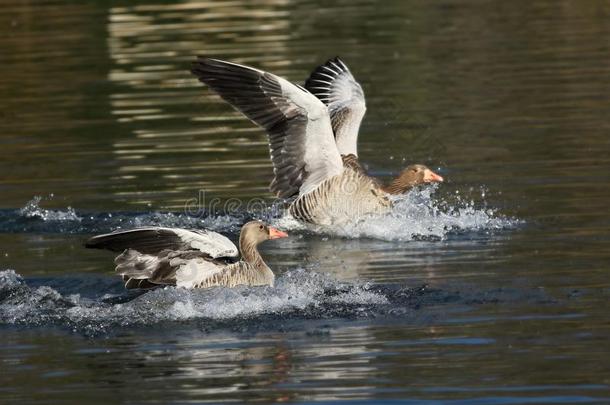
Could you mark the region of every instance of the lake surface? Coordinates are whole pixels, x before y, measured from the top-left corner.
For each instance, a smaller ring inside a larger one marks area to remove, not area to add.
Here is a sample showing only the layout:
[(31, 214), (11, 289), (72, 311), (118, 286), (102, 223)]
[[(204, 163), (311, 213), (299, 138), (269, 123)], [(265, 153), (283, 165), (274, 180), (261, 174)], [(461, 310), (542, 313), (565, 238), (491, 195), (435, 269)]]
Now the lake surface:
[[(289, 402), (414, 403), (610, 403), (610, 87), (610, 3), (601, 1), (494, 2), (490, 1), (340, 1), (336, 2), (275, 0), (87, 2), (7, 0), (0, 12), (0, 403), (91, 403)], [(365, 89), (368, 109), (360, 134), (359, 154), (370, 172), (386, 179), (412, 161), (427, 164), (448, 180), (440, 186), (413, 191), (403, 199), (395, 216), (369, 222), (340, 234), (322, 234), (301, 228), (265, 209), (275, 203), (267, 188), (272, 174), (265, 134), (203, 87), (189, 73), (190, 63), (198, 53), (264, 68), (301, 84), (315, 66), (339, 54)], [(289, 230), (291, 238), (265, 243), (261, 252), (278, 277), (276, 288), (194, 291), (169, 288), (140, 295), (126, 292), (113, 271), (113, 253), (85, 250), (81, 243), (92, 234), (151, 224), (215, 229), (235, 239), (240, 225), (250, 217), (262, 217)], [(247, 202), (254, 201), (259, 209), (247, 212)]]

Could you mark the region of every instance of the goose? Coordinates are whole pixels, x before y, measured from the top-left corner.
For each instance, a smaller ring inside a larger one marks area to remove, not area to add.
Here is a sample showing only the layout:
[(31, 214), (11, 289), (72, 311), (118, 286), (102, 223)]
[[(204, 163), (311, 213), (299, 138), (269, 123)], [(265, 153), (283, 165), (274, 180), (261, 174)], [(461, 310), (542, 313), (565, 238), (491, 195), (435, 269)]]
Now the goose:
[[(328, 107), (317, 97), (305, 88), (271, 73), (247, 66), (212, 58), (199, 57), (192, 64), (192, 73), (222, 98), (268, 133), (270, 152), (274, 176), (269, 188), (277, 197), (291, 200), (288, 210), (293, 217), (302, 222), (330, 227), (348, 225), (366, 216), (387, 213), (393, 205), (389, 195), (407, 181), (410, 185), (419, 184), (410, 171), (400, 174), (396, 181), (385, 187), (351, 162), (358, 160), (348, 157), (342, 158), (337, 144)], [(357, 134), (356, 124), (352, 122), (348, 125), (351, 132)], [(338, 138), (339, 144), (344, 144), (342, 134)], [(335, 115), (335, 122), (339, 120), (339, 115)]]
[(260, 221), (250, 221), (241, 228), (239, 240), (239, 249), (225, 236), (209, 230), (190, 230), (177, 228), (155, 227), (145, 227), (94, 236), (85, 243), (86, 248), (106, 249), (117, 252), (123, 252), (115, 258), (116, 272), (122, 276), (126, 289), (149, 288), (167, 285), (173, 285), (190, 289), (207, 288), (216, 286), (233, 287), (238, 285), (259, 286), (274, 286), (275, 275), (263, 260), (257, 248), (259, 244), (267, 240), (282, 238), (289, 236), (285, 232), (269, 226)]
[[(335, 57), (316, 67), (304, 84), (305, 88), (321, 100), (327, 107), (330, 117), (335, 141), (344, 165), (359, 171), (365, 172), (359, 161), (357, 146), (359, 129), (366, 111), (366, 104), (363, 90), (361, 86), (356, 80), (347, 66), (339, 57)], [(386, 193), (394, 195), (403, 194), (419, 184), (438, 182), (444, 182), (443, 178), (424, 165), (420, 164), (414, 164), (406, 167), (388, 185), (383, 185), (380, 180), (376, 179), (380, 186)]]

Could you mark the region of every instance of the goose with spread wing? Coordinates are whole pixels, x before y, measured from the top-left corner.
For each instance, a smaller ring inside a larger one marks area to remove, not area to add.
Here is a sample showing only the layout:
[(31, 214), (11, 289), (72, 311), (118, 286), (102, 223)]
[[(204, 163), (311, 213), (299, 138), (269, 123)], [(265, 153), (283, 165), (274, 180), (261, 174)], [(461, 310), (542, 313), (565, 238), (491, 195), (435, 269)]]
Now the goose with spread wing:
[[(365, 97), (361, 86), (356, 80), (345, 63), (336, 56), (315, 69), (305, 83), (304, 87), (322, 101), (328, 108), (336, 144), (344, 165), (351, 167), (356, 170), (365, 172), (359, 162), (357, 145), (360, 126), (366, 111)], [(412, 164), (402, 170), (399, 175), (386, 185), (377, 180), (382, 190), (390, 194), (403, 194), (419, 184), (438, 182), (442, 182), (443, 178), (424, 165), (418, 164)]]
[(122, 253), (115, 258), (116, 272), (123, 277), (126, 289), (147, 288), (168, 285), (190, 288), (206, 288), (216, 286), (234, 287), (238, 285), (260, 286), (265, 285), (273, 286), (275, 277), (273, 273), (263, 260), (257, 248), (258, 244), (267, 240), (287, 237), (287, 234), (260, 221), (252, 221), (245, 224), (241, 229), (239, 241), (239, 250), (226, 236), (207, 230), (189, 230), (177, 228), (155, 227), (148, 227), (110, 233), (93, 237), (85, 243), (85, 247), (109, 250)]
[(268, 132), (274, 177), (270, 185), (270, 190), (280, 198), (294, 198), (288, 209), (296, 219), (309, 223), (327, 226), (341, 225), (356, 221), (364, 216), (388, 212), (393, 207), (386, 190), (375, 180), (362, 171), (349, 164), (345, 164), (337, 145), (328, 107), (317, 97), (306, 89), (273, 74), (247, 66), (211, 58), (200, 57), (193, 63), (192, 73), (234, 107)]

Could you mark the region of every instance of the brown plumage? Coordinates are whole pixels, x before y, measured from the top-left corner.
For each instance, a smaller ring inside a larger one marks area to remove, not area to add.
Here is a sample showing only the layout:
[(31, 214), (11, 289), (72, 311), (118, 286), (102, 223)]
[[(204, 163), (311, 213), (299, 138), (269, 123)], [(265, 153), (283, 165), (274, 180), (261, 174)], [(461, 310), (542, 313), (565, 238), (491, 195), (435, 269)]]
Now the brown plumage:
[(382, 186), (381, 189), (389, 194), (398, 195), (406, 192), (418, 185), (435, 182), (443, 182), (444, 179), (424, 165), (418, 164), (411, 165), (402, 170), (399, 175), (386, 185)]
[(416, 164), (408, 166), (400, 172), (400, 174), (393, 179), (387, 184), (384, 185), (380, 180), (369, 175), (360, 164), (357, 156), (350, 154), (341, 156), (343, 161), (344, 166), (361, 173), (371, 178), (379, 187), (383, 192), (394, 195), (398, 195), (406, 193), (414, 187), (418, 185), (435, 182), (442, 182), (445, 180), (442, 177), (435, 173), (426, 166), (421, 164)]
[(238, 260), (238, 248), (224, 236), (210, 231), (192, 231), (176, 228), (145, 228), (119, 232), (93, 237), (84, 246), (92, 248), (101, 248), (124, 251), (115, 259), (116, 272), (124, 278), (126, 288), (150, 288), (165, 285), (174, 285), (187, 288), (206, 288), (216, 286), (234, 287), (238, 285), (248, 285), (253, 286), (274, 284), (274, 274), (259, 254), (257, 245), (267, 240), (287, 237), (286, 233), (266, 225), (259, 221), (251, 221), (243, 226), (240, 233), (239, 246), (242, 260)]
[(301, 221), (317, 225), (330, 226), (341, 226), (362, 218), (368, 215), (376, 215), (386, 213), (392, 208), (392, 204), (386, 193), (380, 188), (376, 181), (362, 172), (346, 166), (342, 173), (323, 182), (314, 191), (302, 195), (292, 202), (289, 208), (290, 215)]

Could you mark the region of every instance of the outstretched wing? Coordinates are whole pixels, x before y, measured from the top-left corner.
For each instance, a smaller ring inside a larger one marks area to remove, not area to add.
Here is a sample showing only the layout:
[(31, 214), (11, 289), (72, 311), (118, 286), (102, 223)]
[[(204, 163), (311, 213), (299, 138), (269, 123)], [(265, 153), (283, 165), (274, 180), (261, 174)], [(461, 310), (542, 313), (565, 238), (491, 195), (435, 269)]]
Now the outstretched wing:
[(337, 146), (341, 155), (357, 155), (357, 145), (359, 128), (366, 111), (366, 105), (363, 91), (360, 85), (355, 79), (347, 66), (337, 57), (317, 67), (312, 73), (305, 84), (305, 88), (326, 104), (330, 115)]
[(305, 194), (314, 189), (323, 181), (342, 172), (343, 168), (341, 158), (333, 137), (333, 133), (327, 108), (320, 100), (303, 88), (273, 74), (245, 66), (220, 60), (200, 57), (193, 63), (192, 72), (202, 82), (206, 84), (223, 98), (255, 123), (265, 129), (269, 136), (270, 153), (274, 171), (274, 178), (269, 188), (279, 197), (285, 198), (300, 194)]
[(205, 280), (210, 280), (224, 272), (228, 264), (222, 260), (211, 259), (208, 255), (195, 250), (185, 251), (172, 251), (164, 250), (155, 255), (144, 254), (132, 249), (127, 249), (115, 259), (116, 267), (115, 271), (122, 276), (125, 283), (125, 287), (129, 289), (138, 288), (151, 288), (162, 285), (174, 285), (191, 288), (195, 287), (199, 283)]
[(146, 227), (95, 236), (91, 238), (85, 243), (85, 247), (90, 248), (106, 249), (117, 252), (122, 252), (126, 249), (132, 249), (142, 254), (149, 255), (155, 255), (163, 250), (182, 251), (197, 250), (212, 258), (231, 257), (237, 257), (239, 253), (237, 247), (225, 236), (209, 230), (189, 230), (177, 228), (153, 227)]

